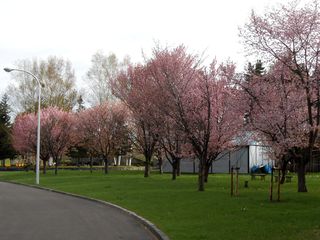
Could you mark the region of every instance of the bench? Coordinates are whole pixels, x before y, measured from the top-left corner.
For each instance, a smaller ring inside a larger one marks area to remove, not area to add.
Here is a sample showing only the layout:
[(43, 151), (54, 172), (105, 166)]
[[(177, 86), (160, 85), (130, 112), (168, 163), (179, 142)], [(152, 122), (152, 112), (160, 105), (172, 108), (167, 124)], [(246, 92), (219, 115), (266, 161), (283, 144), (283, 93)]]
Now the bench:
[(264, 174), (260, 173), (262, 174), (255, 173), (257, 174), (254, 173), (252, 174), (251, 175), (251, 180), (255, 180), (257, 178), (255, 177), (260, 177), (260, 180), (263, 180), (264, 182), (266, 174)]

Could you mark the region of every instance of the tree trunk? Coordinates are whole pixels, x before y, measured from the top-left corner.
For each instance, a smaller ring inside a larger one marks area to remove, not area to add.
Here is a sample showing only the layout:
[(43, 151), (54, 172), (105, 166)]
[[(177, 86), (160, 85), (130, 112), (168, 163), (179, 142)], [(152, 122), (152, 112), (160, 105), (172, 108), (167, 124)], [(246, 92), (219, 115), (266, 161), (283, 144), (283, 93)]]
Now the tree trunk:
[(236, 170), (236, 184), (235, 195), (238, 196), (239, 194), (239, 169), (241, 168), (237, 167)]
[(178, 172), (177, 166), (178, 164), (176, 159), (173, 159), (172, 166), (172, 180), (176, 180), (177, 174), (177, 170)]
[(150, 173), (150, 163), (151, 162), (147, 161), (146, 160), (145, 165), (144, 177), (149, 177)]
[(281, 177), (281, 170), (279, 167), (278, 173), (278, 177), (277, 192), (277, 201), (280, 202), (281, 187), (280, 179)]
[(43, 174), (46, 174), (46, 170), (47, 160), (43, 160)]
[(302, 158), (298, 161), (297, 162), (297, 167), (298, 183), (298, 192), (307, 192), (306, 181), (305, 175), (306, 169), (306, 164), (303, 160), (303, 158)]
[(205, 179), (204, 180), (206, 184), (208, 181), (208, 177), (211, 165), (211, 163), (207, 163), (206, 165), (205, 163)]
[(5, 159), (3, 159), (2, 162), (2, 167), (5, 167)]
[(176, 180), (177, 174), (177, 169), (175, 166), (172, 171), (172, 180)]
[(24, 159), (26, 163), (25, 168), (26, 172), (28, 172), (30, 168), (30, 163), (29, 159), (25, 156), (23, 156), (23, 160)]
[(204, 188), (205, 182), (205, 164), (204, 164), (202, 159), (200, 159), (199, 167), (198, 180), (198, 191), (203, 191), (206, 189)]
[(160, 174), (163, 174), (163, 161), (162, 157), (158, 157), (159, 171)]
[(272, 166), (271, 173), (270, 187), (269, 200), (272, 201), (273, 201), (273, 187), (274, 173), (274, 169)]
[(90, 155), (90, 173), (92, 173), (93, 159), (92, 155), (91, 157)]
[(208, 181), (209, 168), (206, 166), (205, 165), (204, 174), (205, 174), (204, 178), (204, 182), (207, 183)]
[(283, 160), (281, 168), (281, 177), (280, 184), (284, 184), (286, 175), (287, 166), (288, 162), (287, 160)]
[(181, 164), (180, 166), (181, 162), (181, 158), (178, 158), (177, 161), (177, 176), (180, 176), (181, 174)]
[(55, 163), (55, 175), (57, 175), (58, 171), (58, 160), (56, 158)]
[(230, 170), (231, 178), (231, 185), (230, 183), (231, 187), (231, 196), (235, 195), (234, 194), (234, 175), (233, 168), (232, 166)]
[(107, 157), (104, 157), (104, 165), (105, 163), (104, 169), (104, 173), (107, 174), (108, 174), (108, 161)]

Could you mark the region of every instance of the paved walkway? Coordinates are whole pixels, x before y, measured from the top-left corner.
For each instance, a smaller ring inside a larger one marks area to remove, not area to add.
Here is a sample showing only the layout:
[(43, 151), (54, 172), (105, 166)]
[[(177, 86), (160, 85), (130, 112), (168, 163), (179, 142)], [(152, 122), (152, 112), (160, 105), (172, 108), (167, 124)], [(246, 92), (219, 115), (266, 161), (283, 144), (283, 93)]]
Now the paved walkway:
[(147, 229), (134, 218), (115, 208), (99, 203), (66, 195), (29, 187), (22, 186), (8, 183), (0, 182), (0, 239), (3, 240), (84, 240), (115, 240), (119, 239), (138, 240), (152, 240), (156, 239), (151, 232)]

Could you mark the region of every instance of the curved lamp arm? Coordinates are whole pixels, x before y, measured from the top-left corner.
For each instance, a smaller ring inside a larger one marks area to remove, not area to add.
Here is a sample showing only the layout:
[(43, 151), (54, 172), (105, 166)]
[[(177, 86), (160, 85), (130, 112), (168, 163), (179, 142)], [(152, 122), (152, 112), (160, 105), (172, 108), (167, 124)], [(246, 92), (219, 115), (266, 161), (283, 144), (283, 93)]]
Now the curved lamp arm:
[(28, 74), (32, 76), (37, 81), (39, 85), (40, 86), (44, 88), (45, 86), (45, 84), (40, 81), (39, 78), (32, 73), (26, 70), (11, 68), (4, 68), (4, 71), (8, 72), (17, 71), (23, 72)]

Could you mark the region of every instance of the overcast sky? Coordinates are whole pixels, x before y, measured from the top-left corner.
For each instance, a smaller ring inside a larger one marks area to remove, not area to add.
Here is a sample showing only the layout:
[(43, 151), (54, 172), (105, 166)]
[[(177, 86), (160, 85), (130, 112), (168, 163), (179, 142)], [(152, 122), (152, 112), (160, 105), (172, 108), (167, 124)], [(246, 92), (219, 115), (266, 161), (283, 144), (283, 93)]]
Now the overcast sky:
[(13, 67), (15, 60), (29, 58), (45, 59), (51, 55), (62, 57), (71, 61), (76, 73), (78, 86), (82, 86), (82, 77), (89, 68), (91, 57), (97, 50), (102, 50), (106, 53), (113, 52), (121, 59), (126, 55), (130, 56), (133, 62), (141, 61), (142, 49), (147, 55), (157, 41), (162, 45), (175, 46), (184, 43), (191, 52), (200, 53), (205, 50), (205, 56), (209, 59), (216, 57), (220, 62), (229, 58), (234, 61), (242, 68), (246, 61), (242, 46), (239, 44), (238, 27), (243, 26), (250, 14), (251, 8), (261, 13), (267, 7), (284, 1), (278, 0), (189, 0), (80, 0), (76, 1), (66, 0), (1, 0), (0, 17), (0, 64), (1, 68), (0, 75), (0, 93), (4, 92), (10, 80), (10, 74), (3, 72), (2, 67)]

